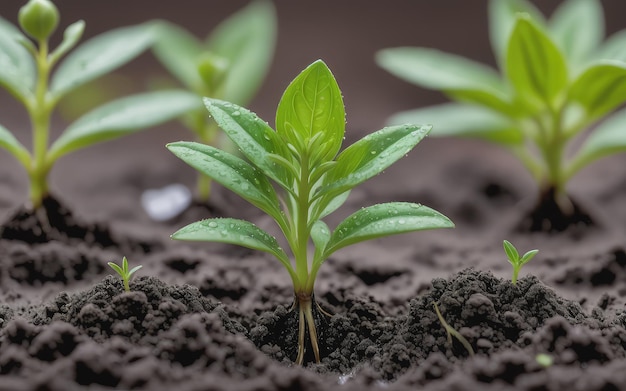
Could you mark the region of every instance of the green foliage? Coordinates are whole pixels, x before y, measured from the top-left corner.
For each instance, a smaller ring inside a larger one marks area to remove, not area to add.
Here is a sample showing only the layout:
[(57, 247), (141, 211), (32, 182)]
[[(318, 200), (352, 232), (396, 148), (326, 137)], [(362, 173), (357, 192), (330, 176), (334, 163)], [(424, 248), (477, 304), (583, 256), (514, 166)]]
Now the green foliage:
[(123, 257), (122, 264), (121, 266), (113, 262), (108, 262), (108, 264), (121, 278), (123, 282), (124, 288), (126, 292), (130, 292), (129, 282), (133, 274), (137, 271), (143, 267), (140, 265), (136, 266), (129, 270), (128, 262), (126, 257)]
[[(278, 106), (276, 117), (276, 130), (248, 110), (230, 102), (206, 98), (205, 103), (213, 118), (241, 151), (246, 160), (216, 148), (194, 142), (169, 143), (168, 148), (179, 158), (248, 201), (273, 218), (283, 234), (293, 260), (273, 236), (248, 222), (232, 219), (208, 219), (183, 228), (172, 235), (173, 239), (214, 241), (234, 244), (270, 253), (281, 262), (290, 275), (301, 316), (298, 364), (303, 360), (305, 319), (316, 357), (319, 361), (311, 303), (317, 272), (324, 261), (336, 251), (346, 246), (366, 240), (413, 231), (454, 226), (449, 219), (428, 207), (413, 203), (393, 202), (363, 208), (345, 219), (333, 231), (321, 220), (344, 203), (351, 189), (381, 172), (406, 154), (427, 135), (431, 127), (416, 125), (392, 126), (366, 136), (339, 153), (345, 132), (345, 113), (341, 93), (333, 75), (321, 59), (308, 66), (286, 89)], [(315, 251), (309, 252), (312, 243)]]
[(33, 147), (31, 152), (25, 147), (5, 128), (0, 125), (0, 145), (15, 157), (25, 168), (30, 179), (30, 197), (33, 208), (38, 208), (48, 193), (47, 177), (57, 159), (75, 150), (118, 137), (176, 118), (187, 112), (201, 107), (201, 100), (193, 94), (183, 91), (166, 91), (149, 94), (142, 94), (120, 99), (98, 108), (80, 118), (68, 127), (57, 140), (51, 143), (49, 139), (51, 115), (61, 99), (73, 90), (122, 66), (142, 53), (153, 43), (156, 33), (155, 25), (149, 23), (136, 26), (116, 29), (102, 34), (84, 43), (72, 51), (82, 36), (85, 26), (83, 21), (75, 22), (66, 28), (62, 42), (53, 50), (49, 49), (48, 38), (57, 26), (59, 17), (56, 7), (48, 0), (31, 0), (19, 12), (20, 25), (36, 42), (31, 41), (11, 23), (0, 17), (0, 85), (23, 104), (31, 119)]
[[(203, 42), (184, 29), (168, 22), (160, 22), (158, 37), (153, 48), (154, 54), (163, 65), (185, 88), (201, 97), (205, 96), (220, 99), (244, 106), (248, 104), (260, 87), (271, 64), (276, 43), (276, 17), (274, 8), (271, 2), (266, 0), (256, 0), (219, 24), (215, 28)], [(184, 117), (184, 122), (196, 135), (199, 142), (219, 147), (223, 149), (229, 149), (226, 143), (228, 139), (219, 137), (217, 123), (206, 116), (204, 109), (200, 108)], [(208, 177), (199, 174), (197, 186), (198, 197), (206, 201), (210, 192), (210, 183)]]
[(535, 257), (539, 250), (535, 249), (527, 252), (521, 257), (520, 257), (519, 253), (515, 247), (508, 241), (504, 239), (503, 244), (504, 250), (509, 262), (513, 267), (512, 284), (516, 284), (519, 272), (523, 266), (533, 258)]
[(570, 205), (566, 195), (566, 183), (582, 168), (599, 158), (626, 150), (626, 133), (613, 130), (626, 127), (626, 118), (623, 111), (604, 123), (597, 123), (626, 102), (626, 31), (619, 32), (603, 43), (604, 27), (602, 8), (598, 0), (565, 0), (548, 20), (528, 0), (489, 0), (489, 23), (491, 44), (501, 72), (468, 59), (431, 49), (406, 47), (384, 49), (377, 54), (377, 63), (396, 76), (422, 87), (441, 91), (456, 102), (399, 113), (390, 118), (390, 123), (419, 122), (426, 119), (435, 126), (433, 135), (475, 137), (503, 145), (519, 158), (536, 180), (541, 194), (552, 194), (564, 213)]

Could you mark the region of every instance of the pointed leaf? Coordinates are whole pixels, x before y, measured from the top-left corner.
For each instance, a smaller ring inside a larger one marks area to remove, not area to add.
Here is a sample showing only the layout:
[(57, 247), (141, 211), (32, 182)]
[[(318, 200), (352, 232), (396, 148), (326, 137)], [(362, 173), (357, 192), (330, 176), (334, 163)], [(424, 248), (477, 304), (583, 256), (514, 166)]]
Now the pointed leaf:
[(271, 1), (254, 1), (224, 21), (212, 32), (208, 39), (207, 47), (210, 52), (228, 60), (228, 69), (219, 95), (222, 99), (242, 105), (247, 104), (259, 88), (269, 69), (273, 56), (276, 43), (277, 29), (276, 12)]
[(168, 144), (167, 148), (177, 156), (191, 166), (237, 194), (276, 219), (281, 216), (278, 198), (272, 186), (263, 174), (257, 169), (242, 159), (213, 147), (193, 142), (178, 142)]
[(71, 151), (91, 145), (95, 143), (113, 139), (124, 135), (151, 127), (176, 118), (190, 111), (201, 107), (201, 102), (196, 95), (182, 91), (158, 91), (160, 92), (145, 93), (123, 98), (99, 107), (85, 115), (69, 126), (50, 148), (50, 159), (54, 160)]
[(13, 155), (24, 167), (28, 168), (30, 165), (30, 154), (26, 148), (4, 127), (0, 124), (0, 147), (5, 149)]
[(233, 244), (252, 249), (266, 252), (272, 254), (279, 260), (289, 269), (291, 269), (288, 257), (279, 245), (275, 238), (265, 231), (250, 222), (242, 220), (230, 218), (215, 218), (200, 221), (188, 225), (175, 232), (171, 237), (176, 240), (199, 241), (217, 242)]
[(124, 276), (125, 274), (122, 268), (118, 265), (113, 262), (108, 262), (108, 265), (116, 272), (121, 276)]
[(325, 185), (318, 192), (323, 195), (328, 194), (333, 198), (380, 173), (406, 154), (426, 136), (430, 130), (431, 126), (411, 125), (400, 125), (385, 128), (366, 136), (345, 149), (337, 158), (337, 164), (328, 171), (324, 181)]
[(198, 71), (197, 63), (203, 50), (202, 43), (190, 33), (181, 27), (175, 25), (168, 22), (158, 22), (155, 43), (152, 47), (153, 52), (155, 56), (165, 68), (189, 89), (196, 92), (200, 91), (203, 85), (203, 82)]
[[(318, 156), (325, 161), (331, 160), (339, 150), (344, 136), (345, 126), (345, 113), (341, 93), (334, 77), (324, 62), (318, 60), (309, 66), (293, 80), (284, 93), (278, 107), (276, 117), (276, 129), (279, 135), (296, 147), (307, 145), (312, 138), (319, 134), (320, 140), (328, 144), (328, 148), (323, 151), (323, 156)], [(322, 153), (315, 149), (312, 153)]]
[(33, 59), (30, 53), (19, 42), (20, 39), (26, 39), (16, 27), (4, 19), (0, 18), (0, 86), (6, 88), (10, 93), (24, 104), (27, 104), (32, 97), (35, 80), (35, 67)]
[(562, 3), (555, 12), (550, 21), (550, 27), (551, 35), (571, 63), (578, 65), (590, 59), (589, 56), (598, 46), (601, 42), (604, 36), (604, 17), (601, 5), (598, 0), (569, 0)]
[(553, 104), (555, 100), (566, 88), (568, 81), (567, 67), (563, 56), (559, 49), (542, 28), (530, 19), (529, 15), (521, 14), (517, 20), (510, 39), (506, 58), (506, 74), (521, 99), (533, 108), (542, 107), (546, 104)]
[(598, 48), (597, 52), (594, 53), (593, 58), (600, 60), (616, 60), (626, 62), (626, 30), (622, 30), (612, 35), (605, 41), (603, 45)]
[(445, 216), (434, 210), (423, 205), (404, 202), (394, 202), (371, 206), (360, 210), (347, 218), (339, 224), (333, 233), (326, 249), (324, 258), (341, 248), (356, 243), (371, 239), (414, 231), (441, 228), (451, 228), (455, 225)]
[(315, 246), (316, 252), (323, 251), (329, 241), (331, 236), (331, 232), (329, 228), (322, 220), (317, 220), (314, 224), (311, 230), (311, 237)]
[(589, 117), (594, 118), (599, 118), (626, 102), (626, 63), (615, 61), (604, 60), (596, 63), (587, 68), (573, 83), (569, 93), (571, 99), (583, 105)]
[(141, 25), (116, 29), (97, 36), (84, 43), (71, 53), (60, 65), (51, 80), (51, 94), (56, 100), (75, 88), (116, 69), (138, 56), (152, 44), (155, 33), (155, 25), (147, 23)]
[(142, 268), (142, 265), (139, 265), (134, 267), (128, 272), (128, 276), (131, 276), (132, 275), (137, 271)]
[(509, 241), (505, 240), (503, 242), (503, 247), (508, 259), (512, 263), (516, 263), (519, 259), (519, 254), (517, 250)]
[(504, 64), (509, 40), (515, 24), (518, 13), (525, 13), (531, 16), (534, 21), (543, 25), (545, 21), (543, 14), (531, 3), (525, 0), (490, 0), (488, 9), (489, 23), (489, 35), (492, 49), (499, 64)]
[(400, 78), (409, 82), (425, 88), (443, 91), (458, 99), (477, 103), (506, 112), (512, 112), (509, 102), (509, 93), (507, 88), (496, 71), (489, 67), (460, 56), (445, 53), (434, 49), (405, 47), (381, 50), (376, 57), (378, 65)]
[(516, 145), (523, 142), (523, 134), (510, 119), (492, 110), (477, 106), (454, 103), (448, 103), (397, 113), (387, 121), (391, 124), (414, 123), (429, 123), (433, 125), (433, 129), (430, 134), (434, 136), (454, 136), (480, 138), (500, 144)]
[(51, 55), (50, 63), (55, 63), (64, 55), (76, 45), (81, 38), (85, 28), (85, 22), (81, 20), (74, 23), (67, 27), (64, 33), (64, 37), (61, 43), (54, 51)]
[(346, 191), (333, 198), (329, 201), (323, 197), (320, 202), (324, 204), (324, 208), (321, 212), (319, 216), (316, 217), (320, 219), (325, 217), (332, 213), (344, 204), (348, 197), (349, 197), (350, 191)]
[(622, 109), (599, 124), (585, 141), (579, 150), (568, 170), (568, 177), (572, 176), (577, 172), (595, 160), (614, 154), (626, 151), (626, 109)]
[(520, 260), (520, 264), (523, 265), (525, 264), (535, 257), (539, 251), (540, 250), (535, 249), (533, 250), (531, 250), (525, 253)]
[(284, 157), (288, 157), (288, 153), (283, 146), (282, 141), (271, 127), (254, 113), (237, 105), (215, 99), (204, 98), (204, 102), (213, 119), (247, 158), (266, 175), (273, 179), (285, 188), (292, 186), (291, 176), (287, 170), (269, 158), (270, 153)]

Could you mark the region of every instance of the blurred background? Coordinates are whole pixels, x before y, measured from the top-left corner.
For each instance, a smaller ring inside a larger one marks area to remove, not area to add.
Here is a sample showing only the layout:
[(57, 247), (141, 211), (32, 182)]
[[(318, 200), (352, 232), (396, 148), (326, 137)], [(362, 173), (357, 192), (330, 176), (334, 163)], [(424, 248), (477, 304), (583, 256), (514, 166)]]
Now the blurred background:
[[(278, 15), (278, 42), (274, 63), (259, 93), (250, 105), (261, 117), (272, 123), (276, 106), (285, 87), (308, 64), (319, 58), (323, 59), (333, 71), (344, 94), (349, 130), (369, 132), (382, 127), (386, 118), (394, 112), (445, 101), (440, 94), (412, 86), (390, 75), (374, 64), (374, 54), (381, 48), (406, 45), (433, 47), (494, 65), (488, 38), (486, 0), (459, 1), (449, 0), (429, 1), (425, 0), (353, 1), (319, 0), (312, 2), (277, 0), (275, 4)], [(116, 27), (139, 23), (152, 19), (165, 19), (185, 27), (199, 37), (205, 37), (217, 23), (248, 3), (244, 0), (217, 1), (197, 0), (162, 1), (146, 0), (109, 0), (105, 1), (55, 0), (63, 18), (55, 37), (58, 42), (66, 25), (83, 18), (87, 24), (84, 39)], [(120, 85), (124, 88), (144, 89), (149, 79), (166, 73), (149, 52), (119, 71), (124, 81)], [(606, 0), (602, 2), (605, 12), (607, 35), (626, 27), (626, 3), (622, 0)], [(0, 0), (0, 16), (15, 23), (18, 10), (25, 2), (21, 0)], [(7, 113), (17, 114), (5, 93), (0, 93), (0, 113), (5, 125)], [(550, 14), (561, 1), (555, 0), (533, 1), (545, 13)]]

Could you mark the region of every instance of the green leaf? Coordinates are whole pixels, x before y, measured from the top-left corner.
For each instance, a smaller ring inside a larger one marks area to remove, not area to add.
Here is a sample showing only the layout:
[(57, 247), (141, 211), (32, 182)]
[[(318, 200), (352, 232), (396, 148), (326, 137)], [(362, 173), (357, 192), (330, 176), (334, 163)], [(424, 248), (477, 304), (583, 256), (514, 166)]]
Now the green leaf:
[(593, 54), (593, 58), (601, 60), (605, 59), (608, 60), (616, 60), (626, 62), (626, 30), (622, 30), (612, 35), (605, 41), (603, 45), (599, 47), (597, 51)]
[(552, 105), (566, 87), (568, 82), (568, 75), (566, 63), (562, 54), (543, 29), (530, 19), (528, 15), (520, 14), (511, 35), (506, 58), (506, 72), (507, 76), (520, 98), (531, 108), (543, 108), (546, 104)]
[(425, 88), (442, 91), (460, 100), (478, 103), (508, 113), (514, 111), (509, 102), (509, 91), (497, 72), (489, 67), (460, 56), (445, 53), (434, 49), (405, 47), (401, 47), (382, 50), (378, 52), (376, 58), (378, 65), (400, 78), (409, 82)]
[(5, 149), (9, 152), (27, 169), (30, 165), (30, 154), (26, 148), (4, 127), (0, 124), (0, 147)]
[(203, 81), (198, 71), (197, 63), (203, 51), (202, 43), (190, 33), (181, 27), (175, 25), (164, 21), (157, 22), (157, 32), (155, 42), (152, 48), (153, 53), (165, 68), (190, 90), (198, 92), (202, 89)]
[(97, 36), (84, 43), (71, 53), (60, 65), (51, 80), (51, 93), (54, 99), (58, 99), (75, 88), (116, 69), (138, 56), (152, 44), (155, 34), (155, 24), (147, 23), (141, 25), (116, 29)]
[(27, 105), (32, 96), (35, 82), (35, 65), (32, 57), (28, 50), (19, 43), (19, 40), (27, 40), (16, 27), (4, 19), (0, 18), (0, 85), (6, 89), (17, 99), (24, 104)]
[(53, 52), (50, 57), (50, 63), (55, 63), (64, 55), (76, 45), (81, 38), (85, 28), (85, 23), (82, 19), (68, 26), (64, 32), (64, 36), (63, 40), (59, 46)]
[(371, 239), (414, 231), (441, 228), (451, 228), (455, 226), (448, 218), (436, 211), (423, 205), (404, 202), (394, 202), (390, 203), (380, 204), (364, 208), (353, 214), (340, 223), (333, 233), (326, 249), (324, 258), (343, 247)]
[(113, 262), (108, 262), (108, 264), (120, 277), (125, 278), (125, 273), (123, 269), (118, 265)]
[[(338, 195), (331, 199), (331, 200), (324, 203), (324, 208), (319, 215), (320, 216), (315, 216), (320, 219), (325, 217), (332, 213), (344, 204), (348, 197), (349, 197), (350, 191), (346, 191)], [(323, 198), (322, 200), (322, 202), (326, 201)]]
[(525, 253), (520, 260), (520, 264), (523, 265), (525, 264), (535, 257), (539, 251), (540, 250), (535, 249), (533, 250), (531, 250)]
[(289, 155), (275, 131), (255, 114), (246, 109), (234, 104), (215, 99), (205, 98), (204, 103), (216, 122), (246, 157), (265, 174), (277, 182), (284, 188), (290, 188), (293, 182), (288, 171), (271, 160), (268, 156), (274, 154), (285, 157)]
[(237, 194), (276, 219), (281, 219), (281, 213), (278, 198), (275, 191), (270, 183), (260, 171), (245, 161), (233, 155), (210, 146), (194, 142), (178, 142), (168, 144), (167, 148), (182, 160), (196, 169)]
[(510, 263), (515, 264), (517, 264), (519, 260), (519, 254), (516, 248), (509, 241), (505, 240), (503, 242), (503, 247), (508, 259)]
[(568, 178), (595, 160), (614, 154), (626, 151), (626, 109), (622, 109), (599, 124), (584, 142), (568, 168), (567, 173)]
[[(341, 93), (334, 77), (331, 72), (323, 61), (319, 60), (310, 65), (295, 78), (286, 89), (279, 103), (276, 116), (276, 131), (285, 140), (293, 145), (301, 153), (312, 154), (311, 160), (321, 159), (321, 162), (332, 160), (339, 150), (344, 136), (345, 128), (345, 113)], [(316, 140), (324, 144), (324, 148), (317, 148), (312, 151), (307, 151), (309, 144), (316, 137), (320, 138)]]
[(550, 21), (550, 32), (554, 40), (564, 53), (569, 61), (568, 62), (578, 65), (589, 60), (589, 56), (600, 44), (604, 36), (604, 17), (601, 5), (597, 0), (569, 0), (562, 3), (555, 12)]
[(217, 242), (233, 244), (252, 249), (266, 252), (275, 256), (288, 270), (292, 269), (288, 257), (279, 245), (275, 238), (265, 231), (250, 222), (242, 220), (230, 218), (215, 218), (200, 221), (188, 225), (175, 232), (171, 237), (176, 240)]
[(228, 69), (219, 95), (222, 99), (242, 105), (247, 104), (258, 90), (268, 71), (273, 57), (277, 34), (277, 24), (274, 6), (271, 1), (254, 1), (221, 23), (209, 36), (207, 42), (207, 48), (211, 53), (228, 60)]
[(406, 154), (426, 136), (430, 130), (431, 126), (411, 125), (400, 125), (385, 128), (364, 137), (347, 148), (337, 157), (337, 164), (328, 171), (324, 180), (324, 185), (319, 191), (319, 195), (326, 195), (333, 198), (380, 173)]
[(525, 0), (490, 0), (488, 9), (489, 23), (489, 35), (492, 49), (499, 64), (504, 64), (510, 37), (517, 18), (518, 13), (525, 13), (531, 16), (532, 19), (543, 25), (545, 21), (543, 14), (531, 3)]
[(606, 60), (596, 63), (587, 68), (573, 83), (569, 93), (570, 99), (582, 104), (586, 111), (588, 116), (592, 118), (600, 118), (626, 101), (626, 63), (615, 61)]
[(315, 246), (315, 251), (321, 256), (326, 246), (329, 241), (331, 236), (331, 232), (328, 226), (321, 220), (317, 220), (313, 225), (311, 232), (311, 238)]
[(69, 126), (61, 136), (51, 146), (49, 154), (52, 161), (72, 151), (89, 146), (96, 143), (112, 139), (157, 125), (176, 118), (190, 111), (201, 107), (201, 102), (196, 95), (183, 91), (160, 91), (155, 92), (139, 94), (119, 99), (97, 108), (83, 116)]
[(430, 134), (434, 136), (456, 136), (478, 138), (501, 144), (515, 145), (523, 142), (523, 134), (510, 119), (492, 110), (477, 106), (455, 103), (448, 103), (397, 113), (387, 121), (391, 124), (414, 123), (429, 123), (433, 125), (433, 129)]

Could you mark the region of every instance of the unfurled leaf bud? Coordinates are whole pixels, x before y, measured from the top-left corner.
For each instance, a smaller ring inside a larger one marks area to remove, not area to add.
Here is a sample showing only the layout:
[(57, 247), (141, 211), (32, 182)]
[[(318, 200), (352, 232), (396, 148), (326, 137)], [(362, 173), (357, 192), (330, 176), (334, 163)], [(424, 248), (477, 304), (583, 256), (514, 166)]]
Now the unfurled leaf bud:
[(206, 86), (210, 89), (213, 94), (216, 88), (217, 89), (223, 80), (228, 66), (228, 60), (224, 58), (208, 53), (204, 53), (201, 57), (198, 62), (197, 68), (200, 75)]
[(46, 40), (55, 30), (59, 22), (59, 13), (55, 5), (50, 0), (31, 0), (20, 9), (18, 16), (19, 23), (24, 32), (36, 40), (41, 41)]

